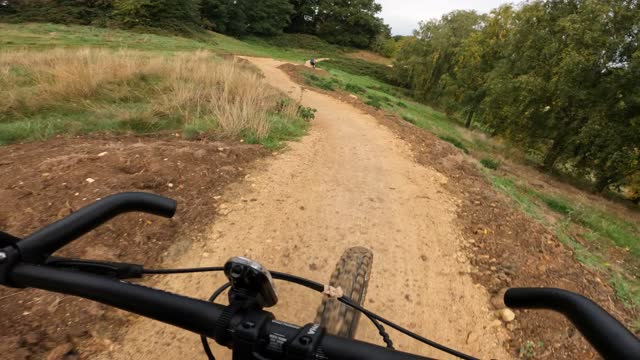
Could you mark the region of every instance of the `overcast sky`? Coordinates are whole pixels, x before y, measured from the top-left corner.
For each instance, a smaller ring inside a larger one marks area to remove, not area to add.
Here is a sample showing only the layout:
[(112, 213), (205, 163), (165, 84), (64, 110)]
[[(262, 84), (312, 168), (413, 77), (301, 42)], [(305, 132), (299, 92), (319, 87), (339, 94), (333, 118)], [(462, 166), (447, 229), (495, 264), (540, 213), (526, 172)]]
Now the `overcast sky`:
[(474, 9), (482, 13), (486, 12), (503, 4), (515, 1), (501, 0), (398, 0), (375, 0), (383, 6), (382, 16), (387, 24), (391, 26), (393, 35), (409, 35), (416, 28), (419, 21), (435, 18), (439, 18), (444, 14), (454, 10)]

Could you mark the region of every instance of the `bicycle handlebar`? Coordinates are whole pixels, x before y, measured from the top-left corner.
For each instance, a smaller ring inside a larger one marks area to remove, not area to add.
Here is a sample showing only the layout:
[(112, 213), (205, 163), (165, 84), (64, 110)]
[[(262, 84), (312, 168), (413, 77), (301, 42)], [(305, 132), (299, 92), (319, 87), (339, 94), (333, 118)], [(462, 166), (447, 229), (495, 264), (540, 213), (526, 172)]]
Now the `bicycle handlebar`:
[[(166, 323), (218, 340), (215, 327), (223, 313), (225, 306), (194, 299), (159, 290), (96, 275), (44, 266), (20, 263), (11, 270), (10, 279), (13, 284), (23, 287), (32, 287), (82, 297)], [(428, 358), (397, 351), (390, 350), (376, 345), (340, 337), (325, 335), (319, 347), (319, 353), (332, 360), (429, 360)], [(281, 346), (294, 339), (299, 327), (277, 321), (271, 321), (267, 326), (268, 332), (262, 336), (267, 343), (264, 349), (265, 355), (279, 358), (286, 349)], [(226, 329), (227, 333), (234, 333), (234, 328), (242, 323), (243, 314), (239, 313), (229, 322), (230, 327)], [(273, 342), (272, 336), (276, 336), (277, 341)]]
[(515, 308), (547, 309), (561, 313), (566, 316), (601, 355), (607, 359), (635, 359), (640, 358), (640, 341), (618, 321), (599, 306), (590, 300), (580, 295), (565, 290), (549, 288), (514, 288), (507, 291), (504, 296), (504, 302), (508, 307)]
[(36, 263), (42, 263), (48, 256), (75, 239), (92, 230), (121, 213), (137, 211), (172, 218), (178, 206), (175, 200), (152, 194), (131, 192), (118, 194), (107, 197), (87, 206), (72, 214), (60, 220), (49, 225), (18, 242), (17, 247), (21, 255), (22, 261)]
[[(248, 315), (241, 312), (234, 314), (225, 329), (217, 329), (218, 323), (225, 310), (224, 306), (190, 298), (85, 272), (57, 268), (51, 265), (42, 265), (50, 254), (119, 214), (132, 211), (139, 211), (171, 218), (174, 214), (177, 206), (174, 200), (147, 193), (121, 193), (100, 200), (68, 216), (1, 250), (0, 255), (0, 284), (21, 287), (32, 287), (86, 298), (182, 328), (211, 338), (230, 347), (227, 334), (237, 334), (243, 317)], [(505, 294), (504, 300), (506, 305), (513, 308), (539, 308), (557, 311), (567, 316), (570, 320), (603, 357), (610, 359), (640, 359), (640, 341), (619, 322), (596, 304), (582, 296), (558, 289), (525, 289), (509, 289)], [(378, 346), (354, 340), (326, 335), (321, 340), (319, 359), (328, 356), (331, 360), (359, 359), (424, 360), (428, 358), (391, 350)], [(275, 356), (282, 356), (288, 342), (295, 340), (300, 328), (292, 325), (274, 321), (270, 313), (262, 312), (269, 315), (263, 340), (268, 346), (263, 350)]]

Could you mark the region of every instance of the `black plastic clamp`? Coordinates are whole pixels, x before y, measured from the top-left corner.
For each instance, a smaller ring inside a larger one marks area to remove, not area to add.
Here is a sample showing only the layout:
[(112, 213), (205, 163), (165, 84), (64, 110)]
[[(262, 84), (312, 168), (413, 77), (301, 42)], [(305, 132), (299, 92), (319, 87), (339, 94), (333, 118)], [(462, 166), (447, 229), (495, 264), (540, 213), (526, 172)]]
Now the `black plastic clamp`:
[(307, 324), (299, 330), (295, 337), (286, 345), (286, 352), (285, 359), (292, 360), (312, 360), (314, 359), (325, 333), (325, 328), (318, 324)]

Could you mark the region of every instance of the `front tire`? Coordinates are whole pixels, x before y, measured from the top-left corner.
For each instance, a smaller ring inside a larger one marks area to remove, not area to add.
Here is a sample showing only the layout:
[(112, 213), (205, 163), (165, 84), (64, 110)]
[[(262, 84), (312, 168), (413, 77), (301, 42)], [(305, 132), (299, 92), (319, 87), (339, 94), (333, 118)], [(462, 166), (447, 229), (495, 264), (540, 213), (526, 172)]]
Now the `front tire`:
[[(372, 266), (373, 254), (369, 249), (362, 247), (354, 247), (346, 250), (338, 262), (334, 271), (331, 276), (330, 285), (334, 287), (342, 287), (344, 294), (356, 303), (360, 305), (364, 304), (367, 288)], [(361, 313), (358, 311), (339, 302), (337, 299), (325, 297), (320, 305), (316, 316), (315, 321), (325, 327), (328, 333), (334, 335), (349, 338), (354, 338)]]

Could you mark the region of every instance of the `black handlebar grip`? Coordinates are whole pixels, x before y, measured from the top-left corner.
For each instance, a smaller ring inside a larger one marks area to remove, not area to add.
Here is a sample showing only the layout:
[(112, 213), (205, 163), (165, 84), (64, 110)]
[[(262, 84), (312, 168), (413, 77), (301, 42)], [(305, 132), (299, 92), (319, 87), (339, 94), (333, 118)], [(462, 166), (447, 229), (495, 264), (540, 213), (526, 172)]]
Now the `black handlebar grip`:
[(606, 359), (640, 359), (640, 341), (617, 320), (599, 306), (590, 300), (580, 295), (565, 290), (549, 288), (514, 288), (507, 291), (504, 296), (504, 303), (511, 308), (547, 309), (559, 312), (566, 316), (600, 354)]
[(155, 194), (130, 192), (117, 194), (107, 197), (87, 206), (60, 220), (47, 226), (18, 242), (17, 246), (23, 262), (41, 263), (51, 254), (75, 239), (92, 230), (121, 213), (138, 211), (170, 218), (175, 214), (177, 207), (176, 201)]

